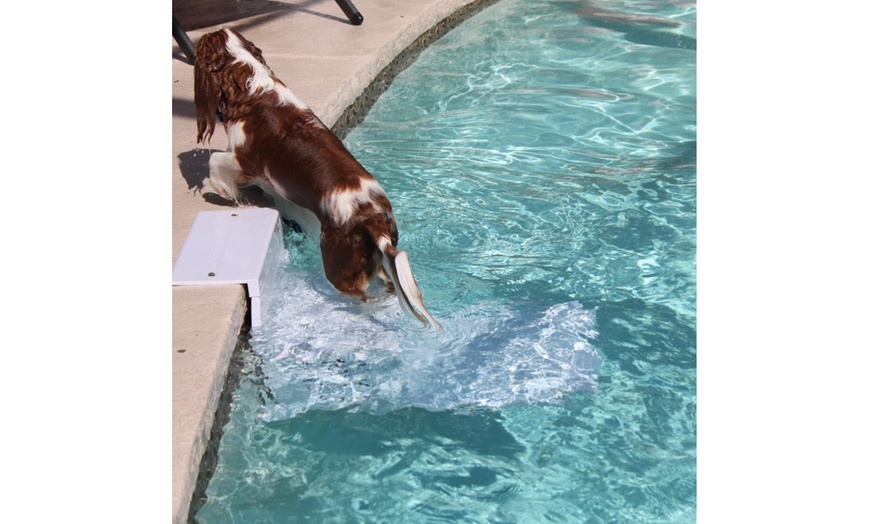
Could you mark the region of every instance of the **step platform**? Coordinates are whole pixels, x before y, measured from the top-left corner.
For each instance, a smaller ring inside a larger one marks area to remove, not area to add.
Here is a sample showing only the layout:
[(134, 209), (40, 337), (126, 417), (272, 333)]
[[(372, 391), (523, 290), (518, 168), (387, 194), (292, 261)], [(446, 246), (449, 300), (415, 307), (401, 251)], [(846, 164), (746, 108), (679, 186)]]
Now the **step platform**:
[(242, 284), (246, 286), (252, 327), (259, 327), (275, 295), (275, 280), (280, 267), (289, 261), (289, 254), (284, 246), (282, 222), (278, 211), (268, 208), (246, 208), (223, 211), (200, 211), (195, 218), (173, 267), (173, 285), (211, 285)]

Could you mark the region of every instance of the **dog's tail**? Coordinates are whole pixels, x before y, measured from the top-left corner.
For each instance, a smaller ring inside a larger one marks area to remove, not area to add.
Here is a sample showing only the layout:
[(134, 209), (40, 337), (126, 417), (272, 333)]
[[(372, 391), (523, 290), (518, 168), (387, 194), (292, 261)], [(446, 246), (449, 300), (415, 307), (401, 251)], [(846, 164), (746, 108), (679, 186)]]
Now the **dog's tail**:
[(411, 269), (408, 259), (407, 252), (397, 249), (386, 235), (378, 238), (378, 247), (384, 258), (384, 267), (394, 286), (396, 294), (402, 307), (408, 314), (412, 315), (425, 324), (432, 327), (437, 331), (442, 331), (440, 324), (432, 317), (422, 302), (422, 296)]

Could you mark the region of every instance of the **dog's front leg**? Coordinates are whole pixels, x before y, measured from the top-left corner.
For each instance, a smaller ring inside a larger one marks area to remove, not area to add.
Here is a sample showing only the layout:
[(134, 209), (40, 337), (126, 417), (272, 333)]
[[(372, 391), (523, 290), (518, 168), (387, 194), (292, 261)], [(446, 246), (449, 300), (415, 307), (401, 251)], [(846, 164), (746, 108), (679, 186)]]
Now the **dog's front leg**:
[(237, 201), (239, 194), (238, 187), (236, 181), (244, 174), (233, 152), (218, 152), (211, 154), (209, 161), (209, 180), (212, 187), (220, 196), (228, 200)]

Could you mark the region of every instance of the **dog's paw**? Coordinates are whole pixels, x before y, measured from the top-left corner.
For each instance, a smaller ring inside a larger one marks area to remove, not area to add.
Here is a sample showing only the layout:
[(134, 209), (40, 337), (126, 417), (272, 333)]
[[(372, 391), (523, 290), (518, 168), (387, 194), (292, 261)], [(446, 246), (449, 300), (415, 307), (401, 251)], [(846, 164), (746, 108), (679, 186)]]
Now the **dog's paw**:
[(213, 193), (216, 194), (225, 200), (235, 202), (238, 200), (238, 189), (235, 187), (228, 187), (222, 183), (218, 182), (216, 183), (213, 179), (209, 178), (209, 185)]

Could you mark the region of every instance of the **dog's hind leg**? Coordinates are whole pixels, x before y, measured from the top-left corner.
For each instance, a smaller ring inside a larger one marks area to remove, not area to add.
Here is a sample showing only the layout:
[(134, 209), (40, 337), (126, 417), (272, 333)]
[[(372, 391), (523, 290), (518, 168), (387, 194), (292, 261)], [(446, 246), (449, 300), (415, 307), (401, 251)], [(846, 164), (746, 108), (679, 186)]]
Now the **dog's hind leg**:
[(209, 180), (212, 187), (220, 196), (228, 200), (237, 201), (239, 194), (237, 180), (245, 176), (233, 152), (217, 152), (211, 154), (209, 161)]

